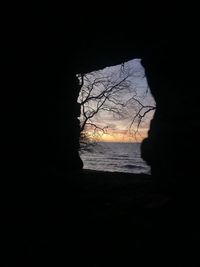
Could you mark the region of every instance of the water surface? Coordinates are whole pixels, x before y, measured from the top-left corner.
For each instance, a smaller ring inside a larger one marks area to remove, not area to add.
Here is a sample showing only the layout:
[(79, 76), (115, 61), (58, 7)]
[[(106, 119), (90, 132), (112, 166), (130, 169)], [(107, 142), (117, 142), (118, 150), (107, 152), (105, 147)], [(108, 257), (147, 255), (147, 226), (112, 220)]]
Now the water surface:
[(140, 143), (119, 143), (103, 142), (99, 142), (93, 146), (89, 147), (88, 151), (81, 151), (80, 154), (84, 164), (84, 169), (88, 169), (104, 171), (118, 172), (135, 173), (143, 173), (150, 174), (150, 167), (145, 163), (141, 157), (140, 147)]

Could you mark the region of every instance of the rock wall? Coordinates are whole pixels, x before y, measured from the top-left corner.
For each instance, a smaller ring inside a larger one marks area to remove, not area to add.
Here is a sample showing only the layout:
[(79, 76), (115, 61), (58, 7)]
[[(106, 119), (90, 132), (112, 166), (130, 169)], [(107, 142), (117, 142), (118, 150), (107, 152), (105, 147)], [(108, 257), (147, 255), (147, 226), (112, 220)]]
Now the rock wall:
[[(3, 125), (4, 137), (2, 141), (3, 158), (8, 169), (13, 165), (13, 170), (18, 169), (27, 172), (45, 173), (74, 169), (81, 169), (82, 163), (78, 155), (79, 122), (77, 118), (79, 111), (77, 101), (79, 86), (75, 74), (81, 72), (87, 72), (126, 61), (136, 57), (141, 57), (150, 87), (157, 104), (157, 109), (151, 124), (148, 138), (143, 142), (142, 149), (143, 158), (151, 165), (153, 174), (159, 175), (160, 173), (175, 174), (179, 176), (187, 175), (192, 172), (195, 176), (198, 172), (198, 157), (194, 154), (199, 152), (198, 130), (199, 126), (199, 77), (198, 68), (194, 67), (199, 63), (199, 49), (195, 35), (190, 39), (190, 29), (186, 30), (188, 23), (183, 13), (177, 23), (177, 13), (175, 7), (171, 15), (171, 7), (165, 8), (161, 5), (161, 13), (147, 8), (140, 13), (136, 8), (132, 9), (125, 5), (123, 11), (120, 4), (117, 13), (107, 9), (102, 5), (98, 10), (92, 5), (90, 11), (83, 2), (83, 7), (61, 8), (56, 9), (54, 4), (49, 7), (45, 5), (35, 9), (32, 16), (33, 27), (29, 26), (24, 31), (20, 32), (26, 20), (22, 20), (22, 26), (15, 25), (16, 21), (12, 19), (11, 26), (6, 28), (6, 47), (5, 52), (6, 58), (4, 67), (7, 88), (3, 90), (4, 108)], [(177, 40), (172, 38), (172, 29), (179, 33), (180, 28), (184, 30), (182, 37)], [(27, 33), (31, 33), (31, 45), (27, 44)], [(167, 42), (158, 42), (163, 39), (172, 40)], [(24, 90), (20, 89), (24, 84)]]
[(82, 162), (78, 155), (79, 143), (79, 133), (80, 129), (78, 117), (80, 112), (79, 106), (77, 102), (80, 87), (79, 82), (75, 74), (69, 71), (66, 67), (61, 65), (59, 60), (58, 64), (54, 64), (49, 66), (45, 65), (45, 74), (42, 69), (42, 81), (45, 81), (45, 86), (42, 82), (36, 90), (40, 91), (39, 95), (41, 103), (36, 113), (37, 117), (36, 126), (38, 130), (37, 137), (37, 143), (36, 147), (38, 148), (37, 159), (37, 165), (39, 164), (41, 174), (59, 174), (60, 172), (64, 173), (71, 170), (77, 170), (82, 168)]
[[(181, 42), (169, 41), (158, 41), (152, 42), (146, 47), (141, 45), (141, 50), (137, 49), (133, 51), (133, 55), (137, 55), (142, 57), (142, 63), (145, 69), (148, 82), (152, 93), (156, 102), (157, 108), (149, 130), (148, 138), (142, 143), (142, 156), (151, 167), (153, 176), (159, 176), (164, 174), (169, 179), (175, 180), (173, 176), (180, 177), (198, 174), (198, 157), (194, 154), (200, 150), (198, 140), (199, 118), (200, 112), (198, 100), (198, 70), (195, 66), (195, 63), (198, 58), (198, 49), (196, 45), (191, 49), (185, 44)], [(39, 166), (43, 173), (54, 173), (70, 169), (77, 170), (82, 168), (82, 163), (78, 155), (79, 123), (77, 118), (79, 114), (79, 108), (77, 102), (78, 95), (80, 88), (75, 74), (77, 70), (82, 71), (91, 67), (91, 70), (95, 69), (95, 58), (93, 58), (90, 67), (87, 63), (84, 67), (78, 64), (78, 58), (74, 66), (72, 65), (73, 59), (69, 58), (69, 54), (65, 54), (63, 46), (58, 54), (54, 53), (59, 46), (54, 47), (53, 57), (49, 57), (52, 46), (46, 50), (46, 57), (42, 62), (39, 58), (39, 64), (35, 63), (34, 82), (34, 89), (37, 96), (37, 110), (35, 120), (36, 138), (35, 149), (35, 164)], [(97, 51), (96, 56), (97, 63), (96, 68), (99, 66), (99, 55)], [(184, 51), (189, 51), (190, 53), (186, 55)], [(107, 64), (106, 58), (103, 64)], [(109, 61), (109, 64), (116, 61)], [(41, 57), (42, 52), (38, 53)], [(117, 60), (117, 54), (114, 59)]]
[[(159, 42), (155, 45), (147, 48), (142, 61), (143, 66), (145, 67), (147, 79), (152, 93), (156, 101), (157, 107), (154, 117), (151, 122), (148, 138), (143, 141), (142, 146), (142, 156), (151, 167), (153, 175), (160, 176), (166, 176), (170, 179), (174, 179), (174, 176), (179, 177), (195, 177), (198, 173), (198, 154), (200, 149), (198, 135), (200, 127), (199, 119), (200, 111), (198, 100), (199, 88), (198, 70), (196, 63), (199, 57), (197, 44), (191, 42), (190, 47), (183, 42)], [(190, 49), (192, 43), (192, 49)]]

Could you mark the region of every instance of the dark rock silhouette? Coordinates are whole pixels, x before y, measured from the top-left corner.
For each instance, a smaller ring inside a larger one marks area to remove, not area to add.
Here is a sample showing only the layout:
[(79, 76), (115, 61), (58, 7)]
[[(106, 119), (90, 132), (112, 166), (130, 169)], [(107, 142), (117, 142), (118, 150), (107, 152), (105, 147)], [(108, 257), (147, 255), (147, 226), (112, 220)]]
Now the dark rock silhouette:
[[(143, 142), (142, 149), (143, 158), (147, 160), (152, 169), (152, 174), (158, 176), (164, 174), (170, 179), (176, 181), (175, 177), (180, 178), (196, 175), (198, 175), (198, 162), (193, 158), (194, 150), (199, 151), (199, 142), (193, 137), (198, 133), (199, 121), (198, 96), (197, 79), (198, 75), (198, 71), (194, 61), (199, 57), (199, 53), (195, 43), (193, 46), (194, 52), (184, 58), (184, 51), (186, 48), (182, 41), (175, 42), (169, 41), (158, 43), (148, 51), (142, 62), (145, 68), (148, 82), (157, 104), (157, 108), (150, 127), (148, 138)], [(193, 182), (199, 182), (193, 180)]]
[[(16, 10), (11, 15), (12, 19), (6, 30), (6, 62), (4, 66), (6, 85), (2, 91), (4, 116), (2, 123), (2, 196), (1, 213), (3, 220), (5, 266), (67, 266), (127, 266), (131, 265), (144, 266), (150, 263), (156, 266), (176, 266), (186, 264), (190, 266), (198, 266), (199, 236), (199, 221), (198, 217), (199, 201), (198, 187), (199, 183), (198, 156), (200, 150), (198, 136), (200, 108), (198, 101), (199, 91), (198, 70), (195, 66), (199, 61), (199, 49), (196, 34), (191, 36), (191, 28), (195, 29), (175, 7), (158, 5), (155, 9), (150, 6), (139, 8), (128, 4), (123, 8), (115, 2), (115, 8), (102, 5), (97, 8), (83, 1), (83, 4), (57, 9), (56, 5), (41, 5), (33, 10), (32, 23), (21, 35), (14, 14), (20, 17)], [(82, 163), (78, 155), (79, 141), (79, 109), (77, 99), (80, 88), (76, 75), (120, 63), (135, 58), (142, 58), (150, 88), (157, 104), (157, 109), (150, 128), (148, 138), (142, 143), (142, 156), (152, 168), (152, 176), (115, 174), (82, 171)], [(180, 33), (180, 29), (184, 30), (182, 37), (174, 38), (172, 33)], [(26, 45), (28, 32), (31, 36), (31, 46)], [(25, 26), (27, 20), (23, 20), (22, 25)]]

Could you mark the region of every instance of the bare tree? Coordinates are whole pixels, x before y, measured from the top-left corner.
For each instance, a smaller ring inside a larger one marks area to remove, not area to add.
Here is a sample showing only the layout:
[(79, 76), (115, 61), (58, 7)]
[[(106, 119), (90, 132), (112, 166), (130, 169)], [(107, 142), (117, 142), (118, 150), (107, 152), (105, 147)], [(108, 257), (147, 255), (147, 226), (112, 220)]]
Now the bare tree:
[(153, 104), (154, 105), (147, 104), (143, 104), (141, 100), (137, 99), (137, 97), (135, 96), (133, 96), (127, 101), (126, 106), (128, 106), (130, 102), (132, 104), (129, 106), (134, 106), (136, 107), (135, 111), (130, 118), (130, 121), (128, 129), (130, 134), (131, 135), (135, 137), (137, 141), (137, 134), (139, 134), (140, 136), (139, 128), (143, 120), (144, 120), (148, 113), (155, 110), (156, 108), (157, 107)]
[(80, 119), (81, 123), (81, 146), (88, 142), (88, 140), (96, 140), (102, 134), (109, 134), (108, 129), (112, 128), (112, 123), (108, 125), (109, 124), (102, 123), (102, 117), (107, 115), (112, 116), (112, 120), (125, 120), (129, 119), (129, 125), (126, 130), (131, 134), (138, 135), (141, 123), (148, 113), (155, 109), (155, 104), (142, 103), (148, 93), (148, 88), (147, 83), (143, 96), (138, 95), (138, 87), (133, 78), (139, 77), (142, 79), (146, 78), (143, 71), (135, 71), (131, 69), (129, 65), (126, 63), (116, 68), (112, 68), (112, 70), (102, 70), (83, 75), (78, 75), (82, 88), (79, 97), (79, 102), (81, 106), (81, 115)]

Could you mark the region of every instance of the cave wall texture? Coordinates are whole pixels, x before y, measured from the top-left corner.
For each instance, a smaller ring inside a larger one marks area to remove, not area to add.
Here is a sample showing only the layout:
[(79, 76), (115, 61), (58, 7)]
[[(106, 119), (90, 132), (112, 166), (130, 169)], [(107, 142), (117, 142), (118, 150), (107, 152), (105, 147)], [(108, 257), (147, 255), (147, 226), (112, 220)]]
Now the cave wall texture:
[(152, 174), (158, 175), (163, 174), (170, 176), (182, 176), (197, 172), (198, 160), (194, 154), (194, 150), (199, 151), (198, 139), (194, 137), (198, 134), (199, 122), (198, 85), (198, 69), (194, 66), (198, 58), (198, 43), (192, 32), (192, 27), (186, 28), (190, 24), (185, 16), (176, 8), (159, 6), (155, 13), (151, 7), (142, 8), (129, 5), (110, 7), (102, 5), (97, 8), (84, 5), (74, 11), (74, 18), (60, 9), (56, 10), (48, 9), (37, 16), (40, 18), (38, 26), (39, 30), (36, 35), (39, 42), (37, 55), (38, 59), (36, 68), (37, 89), (40, 93), (41, 99), (41, 112), (37, 113), (41, 124), (38, 139), (38, 150), (41, 157), (40, 164), (49, 170), (74, 169), (82, 169), (82, 164), (78, 156), (78, 143), (79, 133), (77, 97), (80, 89), (76, 79), (76, 73), (84, 73), (104, 67), (121, 63), (133, 58), (142, 58), (142, 63), (145, 69), (149, 85), (157, 104), (157, 109), (150, 128), (148, 138), (142, 143), (142, 156), (152, 168)]
[[(191, 172), (197, 174), (198, 158), (194, 153), (199, 151), (198, 131), (200, 110), (198, 101), (199, 87), (198, 72), (199, 52), (197, 33), (197, 16), (193, 13), (189, 20), (189, 10), (186, 5), (187, 14), (178, 7), (161, 4), (155, 8), (149, 4), (139, 6), (132, 2), (122, 4), (109, 5), (103, 2), (94, 4), (84, 2), (63, 7), (50, 4), (32, 8), (31, 26), (20, 35), (18, 26), (11, 22), (11, 30), (6, 30), (7, 36), (14, 36), (12, 41), (6, 43), (10, 55), (17, 50), (17, 57), (11, 56), (7, 58), (7, 65), (11, 64), (13, 71), (8, 73), (7, 80), (8, 89), (5, 93), (9, 100), (9, 108), (6, 114), (6, 137), (3, 146), (5, 150), (9, 146), (9, 152), (4, 152), (4, 158), (8, 158), (14, 167), (26, 173), (31, 168), (34, 172), (43, 174), (56, 173), (72, 170), (81, 170), (82, 163), (78, 155), (79, 122), (77, 118), (79, 114), (77, 99), (80, 88), (75, 74), (88, 72), (124, 62), (134, 58), (142, 58), (150, 88), (157, 104), (157, 109), (149, 131), (149, 137), (142, 143), (142, 157), (151, 165), (153, 174), (158, 175), (163, 172), (170, 175), (174, 174), (182, 176)], [(18, 88), (25, 82), (25, 91), (12, 90), (12, 98), (9, 97), (9, 88)], [(27, 32), (30, 38), (30, 46), (26, 41)], [(26, 25), (26, 20), (22, 20), (21, 25)], [(23, 45), (15, 40), (24, 40)], [(21, 65), (22, 57), (24, 66), (20, 69)]]
[[(193, 7), (192, 12), (186, 2), (184, 13), (182, 9), (184, 3), (176, 7), (162, 1), (154, 7), (150, 1), (137, 7), (136, 2), (117, 1), (109, 7), (104, 1), (87, 4), (87, 1), (75, 2), (67, 1), (68, 6), (59, 6), (55, 3), (41, 4), (31, 7), (32, 16), (26, 7), (8, 3), (7, 13), (3, 9), (2, 52), (2, 80), (5, 81), (1, 89), (1, 166), (2, 178), (1, 197), (2, 237), (2, 245), (6, 266), (17, 266), (8, 262), (17, 260), (23, 266), (28, 266), (33, 257), (36, 266), (44, 266), (48, 262), (51, 267), (72, 259), (75, 264), (70, 266), (78, 266), (91, 257), (91, 264), (86, 266), (95, 266), (95, 260), (104, 262), (105, 254), (116, 260), (116, 266), (126, 266), (122, 264), (117, 264), (118, 256), (124, 261), (129, 253), (132, 262), (139, 258), (139, 267), (142, 258), (149, 264), (148, 253), (152, 254), (151, 262), (156, 266), (178, 266), (172, 262), (175, 254), (179, 265), (181, 257), (184, 263), (184, 256), (188, 254), (189, 262), (194, 258), (194, 251), (199, 260), (199, 164), (199, 131), (200, 127), (199, 82), (199, 55), (198, 28), (199, 8)], [(178, 201), (170, 201), (169, 194), (158, 190), (158, 194), (148, 194), (148, 180), (136, 175), (126, 180), (123, 175), (112, 178), (109, 174), (84, 173), (78, 153), (79, 143), (79, 107), (77, 100), (80, 87), (76, 77), (76, 73), (85, 73), (124, 62), (134, 58), (141, 58), (151, 91), (156, 101), (157, 109), (152, 120), (148, 136), (142, 144), (142, 156), (152, 168), (153, 179), (177, 182), (178, 187), (186, 181), (184, 190), (173, 197)], [(159, 253), (162, 259), (155, 265), (155, 258)], [(174, 252), (169, 256), (171, 247)], [(38, 260), (41, 255), (42, 261)]]

